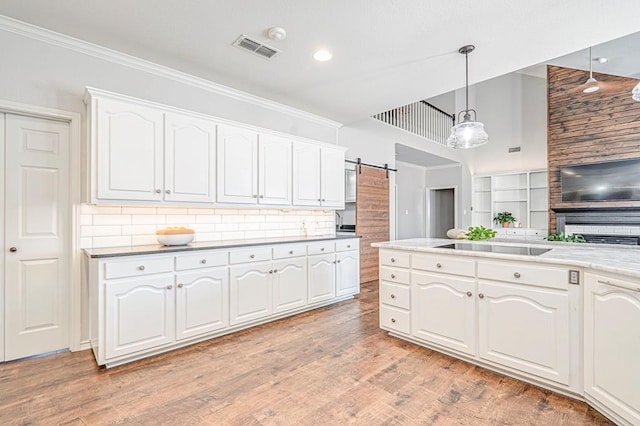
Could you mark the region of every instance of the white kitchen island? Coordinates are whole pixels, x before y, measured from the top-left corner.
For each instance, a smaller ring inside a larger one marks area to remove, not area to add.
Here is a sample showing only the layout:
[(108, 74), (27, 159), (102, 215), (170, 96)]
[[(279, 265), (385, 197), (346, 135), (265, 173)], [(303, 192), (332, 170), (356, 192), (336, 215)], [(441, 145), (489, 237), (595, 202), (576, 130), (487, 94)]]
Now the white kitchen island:
[(582, 399), (619, 424), (640, 425), (640, 249), (636, 247), (617, 247), (587, 244), (537, 244), (513, 242), (478, 242), (435, 239), (414, 239), (372, 244), (380, 249), (380, 326), (394, 336), (578, 399)]

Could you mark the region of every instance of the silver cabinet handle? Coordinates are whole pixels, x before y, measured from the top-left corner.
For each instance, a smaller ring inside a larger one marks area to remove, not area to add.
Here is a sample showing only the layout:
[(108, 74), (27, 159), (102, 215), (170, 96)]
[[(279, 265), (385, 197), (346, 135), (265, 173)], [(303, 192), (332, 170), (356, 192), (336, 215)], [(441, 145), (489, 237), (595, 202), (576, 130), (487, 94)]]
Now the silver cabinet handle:
[(442, 264), (441, 263), (437, 263), (436, 266), (438, 268), (442, 268)]
[(292, 251), (291, 249), (289, 252), (290, 255), (294, 253), (293, 249)]
[(396, 323), (396, 319), (394, 318), (392, 318), (391, 321), (392, 323)]
[(145, 266), (143, 265), (141, 265), (137, 267), (138, 270), (143, 271), (145, 270)]
[(251, 254), (249, 257), (252, 259), (255, 258), (255, 254)]
[(640, 287), (637, 288), (629, 287), (623, 285), (615, 284), (609, 281), (603, 281), (599, 280), (596, 282), (603, 284), (619, 288), (627, 290), (640, 292)]
[(345, 246), (348, 248), (349, 248), (352, 246), (350, 245)]
[(395, 294), (390, 294), (390, 298), (393, 299), (397, 298), (396, 297)]
[(318, 197), (317, 201), (321, 201), (320, 197), (319, 199)]
[(17, 248), (15, 247), (10, 247), (9, 250), (12, 254), (13, 253), (17, 252)]
[(394, 262), (395, 264), (396, 260), (395, 258), (391, 258), (390, 260), (393, 264)]
[(205, 259), (203, 259), (199, 262), (202, 264), (206, 264), (207, 262), (207, 260)]
[(168, 290), (170, 290), (174, 287), (172, 285), (168, 285), (166, 288)]
[(258, 196), (259, 195), (255, 194), (251, 197), (256, 198), (258, 198)]
[(396, 277), (396, 275), (394, 274), (392, 274), (390, 275), (392, 279), (395, 279)]
[(165, 190), (166, 194), (171, 194), (171, 190), (166, 190), (166, 192)]
[(466, 294), (469, 298), (470, 297), (472, 296), (472, 292), (468, 291), (467, 290)]
[(264, 195), (260, 195), (259, 198), (263, 199), (264, 197)]
[(342, 260), (337, 260), (337, 263), (340, 263), (341, 261)]
[(481, 299), (483, 299), (485, 297), (484, 294), (481, 293), (477, 296)]
[(183, 288), (184, 286), (184, 284), (182, 283), (180, 283), (176, 286), (179, 288)]
[(522, 275), (518, 272), (515, 272), (514, 275), (515, 278), (520, 278), (521, 276)]
[(162, 191), (160, 189), (156, 189), (155, 192), (155, 193), (160, 194)]
[(273, 270), (269, 270), (268, 274), (269, 272), (269, 274), (273, 274), (274, 271)]
[(277, 273), (278, 271), (278, 269), (274, 269), (273, 272), (273, 273)]
[(323, 202), (326, 200), (323, 198), (320, 200)]
[(320, 251), (325, 251), (325, 250), (324, 246), (323, 248), (320, 248)]

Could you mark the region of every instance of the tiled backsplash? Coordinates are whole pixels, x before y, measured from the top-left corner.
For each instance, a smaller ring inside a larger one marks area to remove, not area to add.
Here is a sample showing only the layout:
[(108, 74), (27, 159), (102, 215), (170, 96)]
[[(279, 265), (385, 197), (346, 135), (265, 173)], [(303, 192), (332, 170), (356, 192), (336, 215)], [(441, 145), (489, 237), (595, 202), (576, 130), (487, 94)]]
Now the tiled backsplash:
[(565, 225), (565, 234), (585, 234), (608, 235), (623, 235), (627, 236), (632, 235), (640, 235), (640, 226), (614, 225)]
[(137, 207), (99, 206), (83, 204), (81, 208), (80, 226), (81, 248), (94, 248), (157, 244), (155, 231), (169, 226), (185, 226), (195, 230), (195, 242), (280, 237), (292, 237), (335, 234), (334, 210), (260, 209), (153, 207)]

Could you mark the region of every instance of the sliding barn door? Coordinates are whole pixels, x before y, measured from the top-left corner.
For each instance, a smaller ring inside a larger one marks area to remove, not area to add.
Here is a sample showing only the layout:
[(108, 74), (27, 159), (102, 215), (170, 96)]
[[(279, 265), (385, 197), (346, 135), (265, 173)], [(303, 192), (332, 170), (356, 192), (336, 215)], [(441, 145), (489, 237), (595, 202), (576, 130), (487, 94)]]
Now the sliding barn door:
[(389, 182), (387, 171), (364, 166), (360, 167), (356, 166), (357, 193), (356, 204), (356, 234), (361, 235), (362, 239), (360, 246), (360, 278), (361, 283), (378, 280), (378, 249), (371, 247), (371, 243), (389, 240)]

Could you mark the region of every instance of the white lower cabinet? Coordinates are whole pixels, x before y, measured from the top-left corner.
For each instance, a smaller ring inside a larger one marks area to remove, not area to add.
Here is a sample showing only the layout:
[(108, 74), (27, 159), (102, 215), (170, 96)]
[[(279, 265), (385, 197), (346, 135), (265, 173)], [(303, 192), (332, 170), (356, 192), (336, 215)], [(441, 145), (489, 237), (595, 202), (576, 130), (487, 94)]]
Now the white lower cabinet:
[(640, 425), (640, 282), (590, 273), (585, 273), (584, 316), (584, 390), (588, 400), (608, 414), (615, 414), (615, 420), (621, 424)]
[(164, 345), (170, 343), (174, 340), (174, 302), (173, 275), (165, 274), (149, 278), (139, 278), (115, 281), (110, 283), (105, 289), (105, 358), (112, 358)]
[(479, 357), (484, 359), (566, 385), (570, 385), (570, 356), (571, 352), (570, 341), (569, 300), (567, 292), (550, 289), (506, 283), (478, 281), (478, 319)]
[(272, 284), (271, 275), (273, 272), (272, 263), (270, 262), (258, 262), (246, 265), (238, 266), (231, 266), (230, 271), (230, 324), (234, 325), (268, 316), (272, 313)]
[(331, 254), (316, 255), (308, 256), (308, 303), (311, 304), (323, 301), (329, 300), (335, 297), (335, 273), (336, 267), (335, 260), (335, 256), (332, 252)]
[(472, 278), (454, 277), (441, 274), (413, 271), (411, 275), (412, 291), (411, 299), (412, 333), (414, 337), (471, 355), (476, 355), (476, 302), (473, 296), (475, 291), (475, 280)]
[(225, 267), (194, 272), (180, 273), (176, 275), (177, 288), (176, 293), (176, 340), (180, 340), (226, 328), (229, 324), (228, 301), (229, 294), (228, 271)]
[(190, 251), (186, 253), (90, 258), (87, 266), (90, 318), (90, 340), (98, 364), (110, 367), (221, 335), (347, 298), (359, 291), (359, 239), (330, 239), (315, 242), (269, 245), (256, 245), (239, 248)]

